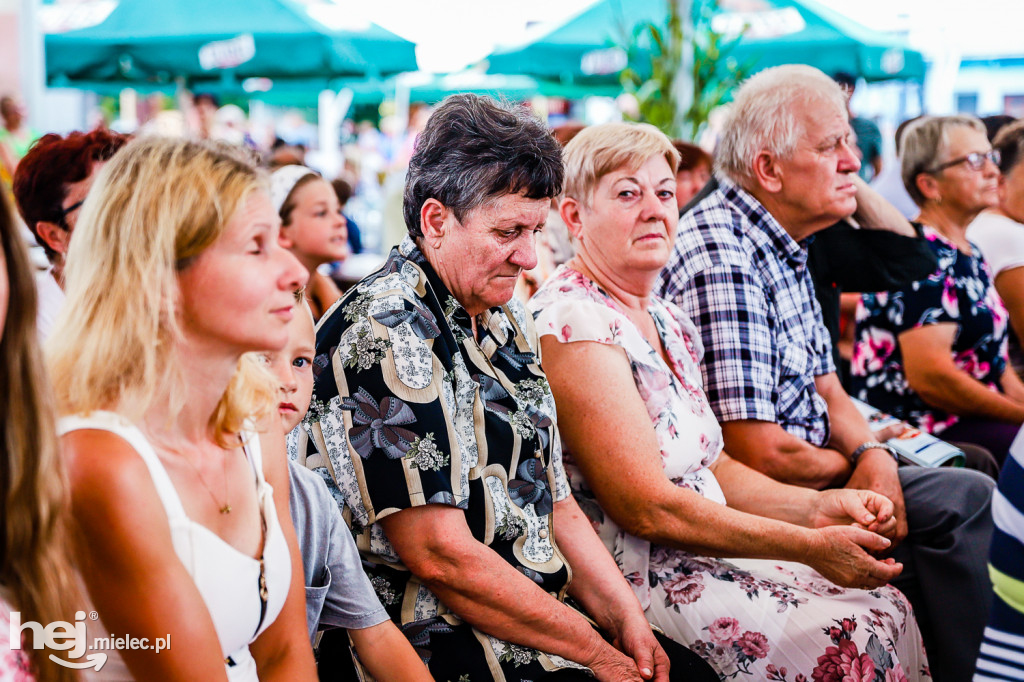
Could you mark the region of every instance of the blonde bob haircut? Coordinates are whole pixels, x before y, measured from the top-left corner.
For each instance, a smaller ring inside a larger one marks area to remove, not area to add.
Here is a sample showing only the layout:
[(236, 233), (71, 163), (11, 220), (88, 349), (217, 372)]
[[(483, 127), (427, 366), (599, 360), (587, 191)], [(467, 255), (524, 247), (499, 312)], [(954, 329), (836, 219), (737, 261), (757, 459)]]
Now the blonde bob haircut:
[(926, 116), (907, 126), (901, 141), (901, 178), (908, 193), (919, 207), (923, 207), (927, 200), (917, 184), (918, 175), (929, 172), (940, 163), (948, 150), (950, 131), (959, 127), (971, 128), (983, 134), (987, 133), (984, 124), (977, 118), (967, 115), (952, 115), (948, 116)]
[[(65, 274), (67, 300), (47, 348), (60, 413), (75, 414), (101, 409), (115, 411), (137, 423), (157, 399), (167, 399), (166, 418), (172, 422), (185, 403), (187, 388), (179, 372), (174, 350), (181, 339), (178, 275), (223, 234), (228, 223), (253, 193), (269, 191), (268, 178), (241, 149), (215, 144), (163, 138), (144, 138), (133, 141), (112, 158), (100, 172), (84, 204), (68, 254)], [(276, 384), (256, 354), (244, 354), (211, 419), (210, 427), (221, 446), (234, 446), (246, 421), (262, 417), (275, 400)]]
[(666, 135), (650, 124), (613, 122), (588, 127), (579, 132), (566, 146), (563, 153), (565, 171), (564, 196), (573, 198), (585, 207), (589, 208), (592, 193), (602, 177), (620, 168), (638, 169), (654, 156), (664, 156), (674, 176), (680, 161), (680, 154)]

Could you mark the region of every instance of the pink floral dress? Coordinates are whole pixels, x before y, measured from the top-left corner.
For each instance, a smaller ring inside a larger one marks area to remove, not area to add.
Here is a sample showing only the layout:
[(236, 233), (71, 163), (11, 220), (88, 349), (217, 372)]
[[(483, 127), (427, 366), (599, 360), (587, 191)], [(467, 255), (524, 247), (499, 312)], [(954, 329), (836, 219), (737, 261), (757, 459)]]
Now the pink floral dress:
[[(572, 459), (572, 453), (565, 449), (564, 460), (572, 491), (634, 590), (651, 622), (707, 659), (723, 680), (737, 679), (794, 682), (897, 682), (930, 678), (920, 634), (908, 600), (892, 586), (870, 591), (840, 588), (806, 565), (779, 561), (711, 558), (657, 545), (624, 532), (600, 507)], [(677, 306), (653, 297), (649, 307), (670, 364), (647, 341), (614, 300), (589, 279), (572, 269), (562, 265), (531, 299), (539, 336), (551, 335), (563, 342), (589, 341), (620, 346), (626, 351), (638, 391), (645, 404), (660, 446), (660, 457), (666, 476), (676, 484), (724, 505), (726, 498), (709, 467), (722, 450), (722, 432), (704, 394), (699, 364), (703, 351), (695, 326)]]
[(11, 607), (6, 599), (6, 595), (0, 592), (0, 682), (34, 682), (35, 678), (31, 671), (30, 661), (24, 649), (13, 649), (11, 645), (11, 632), (10, 628), (11, 616)]
[(992, 274), (976, 245), (971, 255), (963, 254), (955, 244), (926, 224), (923, 235), (938, 258), (938, 269), (928, 277), (895, 291), (863, 294), (856, 315), (856, 337), (851, 365), (853, 395), (883, 411), (905, 420), (929, 433), (938, 434), (959, 421), (959, 416), (929, 405), (912, 389), (906, 377), (899, 335), (905, 331), (941, 323), (956, 324), (956, 331), (950, 353), (956, 367), (994, 391), (1002, 391), (1001, 378), (1007, 366), (1009, 315), (994, 286)]

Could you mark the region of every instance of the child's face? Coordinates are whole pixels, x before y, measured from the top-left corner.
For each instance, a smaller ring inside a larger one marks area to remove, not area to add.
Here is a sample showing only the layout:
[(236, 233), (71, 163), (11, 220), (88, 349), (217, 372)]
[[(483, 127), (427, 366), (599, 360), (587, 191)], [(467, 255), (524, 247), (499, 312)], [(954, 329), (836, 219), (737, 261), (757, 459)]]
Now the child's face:
[(281, 228), (282, 243), (289, 248), (304, 262), (321, 264), (342, 260), (348, 255), (347, 224), (341, 212), (336, 193), (329, 183), (319, 178), (307, 183), (295, 190), (295, 207), (292, 212), (289, 225)]
[(266, 354), (270, 369), (279, 382), (280, 390), (280, 399), (278, 410), (286, 433), (291, 431), (303, 418), (309, 409), (313, 388), (312, 362), (315, 351), (315, 335), (312, 317), (306, 304), (296, 306), (294, 316), (288, 324), (288, 342), (280, 352)]

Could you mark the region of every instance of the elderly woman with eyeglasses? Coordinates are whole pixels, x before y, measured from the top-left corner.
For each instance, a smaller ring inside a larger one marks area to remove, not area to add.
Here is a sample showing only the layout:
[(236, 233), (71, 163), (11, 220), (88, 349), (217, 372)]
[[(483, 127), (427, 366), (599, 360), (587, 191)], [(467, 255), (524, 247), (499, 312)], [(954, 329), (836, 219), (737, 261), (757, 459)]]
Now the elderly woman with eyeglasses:
[(994, 287), (991, 272), (979, 250), (966, 238), (967, 228), (979, 213), (998, 204), (1000, 154), (990, 146), (983, 124), (972, 116), (924, 117), (904, 133), (902, 175), (907, 190), (920, 208), (919, 223), (939, 262), (935, 273), (898, 291), (863, 295), (857, 314), (857, 335), (852, 364), (853, 384), (856, 396), (946, 440), (971, 443), (987, 448), (1001, 463), (1024, 419), (1024, 385), (1007, 361), (1008, 313)]

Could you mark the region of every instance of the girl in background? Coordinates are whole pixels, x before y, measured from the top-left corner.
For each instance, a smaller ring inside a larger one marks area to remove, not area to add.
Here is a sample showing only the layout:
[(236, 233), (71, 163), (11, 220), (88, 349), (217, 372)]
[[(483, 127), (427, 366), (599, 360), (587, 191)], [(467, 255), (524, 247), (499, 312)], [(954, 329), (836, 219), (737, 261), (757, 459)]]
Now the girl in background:
[[(330, 475), (325, 468), (311, 469), (314, 463), (289, 460), (291, 514), (295, 523), (304, 565), (307, 619), (311, 642), (316, 642), (319, 631), (335, 628), (345, 628), (359, 659), (374, 678), (391, 682), (433, 682), (433, 678), (407, 639), (390, 619), (363, 570), (357, 547), (338, 506), (321, 476)], [(315, 334), (311, 312), (298, 291), (296, 315), (289, 324), (289, 340), (283, 350), (265, 355), (268, 366), (279, 382), (280, 398), (278, 409), (283, 431), (290, 434), (289, 443), (306, 435), (300, 424), (309, 410), (313, 388), (313, 362), (315, 350)], [(320, 674), (325, 677), (329, 674), (321, 657)]]
[(315, 319), (319, 319), (342, 294), (330, 276), (318, 272), (319, 266), (344, 259), (348, 255), (347, 228), (334, 188), (316, 172), (304, 166), (290, 165), (277, 169), (272, 176), (271, 195), (274, 207), (282, 219), (281, 243), (293, 253), (309, 273), (309, 283), (306, 290), (306, 296)]

